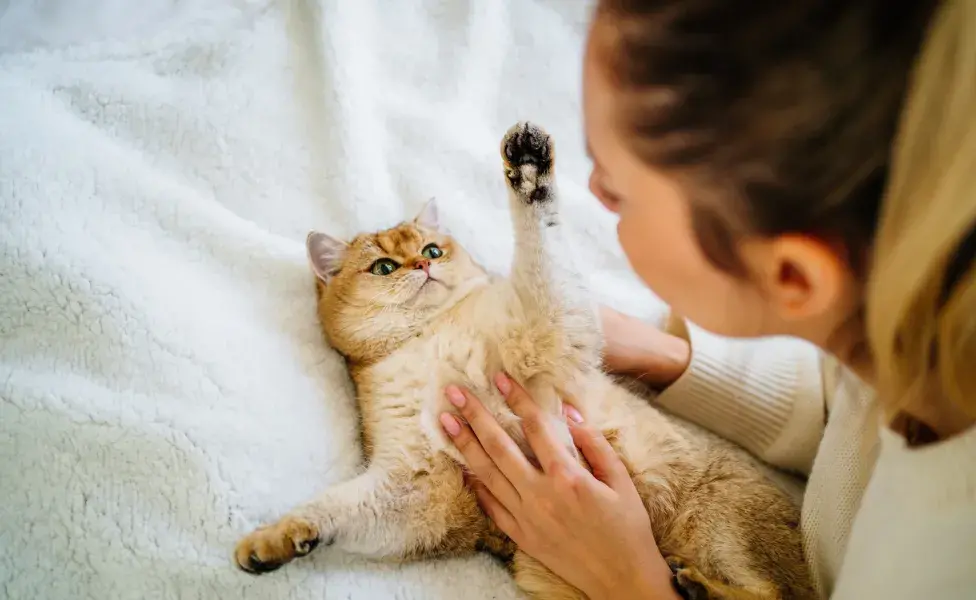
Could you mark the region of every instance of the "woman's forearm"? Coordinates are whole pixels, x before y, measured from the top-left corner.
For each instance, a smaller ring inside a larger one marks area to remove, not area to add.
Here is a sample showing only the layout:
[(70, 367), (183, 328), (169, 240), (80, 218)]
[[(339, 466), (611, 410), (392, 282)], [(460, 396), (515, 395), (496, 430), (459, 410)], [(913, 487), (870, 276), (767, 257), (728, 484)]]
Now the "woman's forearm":
[(678, 416), (702, 426), (742, 446), (777, 466), (804, 472), (808, 470), (822, 434), (825, 404), (819, 351), (808, 344), (793, 340), (771, 339), (747, 341), (721, 338), (681, 321), (681, 335), (671, 335), (644, 321), (603, 307), (601, 313), (605, 339), (605, 364), (612, 371), (638, 377), (662, 392), (655, 401)]

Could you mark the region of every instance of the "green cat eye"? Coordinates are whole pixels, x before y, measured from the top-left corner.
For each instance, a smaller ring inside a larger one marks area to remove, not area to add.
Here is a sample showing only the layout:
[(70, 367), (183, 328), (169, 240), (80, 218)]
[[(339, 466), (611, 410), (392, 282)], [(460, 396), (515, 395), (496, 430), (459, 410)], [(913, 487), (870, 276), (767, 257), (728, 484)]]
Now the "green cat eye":
[(443, 256), (443, 251), (435, 244), (431, 243), (426, 246), (422, 251), (422, 255), (426, 258), (431, 260), (439, 258)]
[(401, 267), (397, 262), (387, 258), (383, 258), (374, 262), (369, 269), (372, 274), (382, 276), (388, 276)]

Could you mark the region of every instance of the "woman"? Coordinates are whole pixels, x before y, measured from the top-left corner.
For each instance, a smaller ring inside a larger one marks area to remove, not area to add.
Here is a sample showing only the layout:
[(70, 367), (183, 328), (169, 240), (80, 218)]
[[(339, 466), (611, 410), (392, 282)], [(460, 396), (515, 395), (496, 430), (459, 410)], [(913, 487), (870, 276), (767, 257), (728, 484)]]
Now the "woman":
[[(809, 473), (802, 524), (808, 561), (822, 596), (834, 598), (963, 598), (976, 594), (976, 269), (976, 1), (811, 0), (738, 2), (718, 0), (602, 0), (589, 32), (584, 69), (585, 127), (594, 164), (590, 189), (619, 218), (618, 237), (634, 269), (675, 313), (667, 334), (606, 309), (603, 314), (609, 367), (643, 375), (664, 389), (658, 401), (677, 414), (711, 428), (780, 466)], [(516, 492), (532, 502), (501, 504), (490, 491), (507, 483), (504, 465), (525, 457), (485, 453), (493, 437), (504, 435), (469, 393), (461, 411), (476, 430), (445, 417), (443, 423), (485, 487), (478, 490), (483, 507), (521, 547), (593, 598), (677, 598), (637, 494), (629, 482), (610, 487), (600, 477), (621, 467), (602, 437), (573, 424), (574, 437), (594, 469), (593, 476), (568, 463), (574, 487), (543, 473)], [(800, 338), (796, 343), (728, 340), (773, 335)], [(525, 392), (500, 377), (500, 390), (513, 399)]]

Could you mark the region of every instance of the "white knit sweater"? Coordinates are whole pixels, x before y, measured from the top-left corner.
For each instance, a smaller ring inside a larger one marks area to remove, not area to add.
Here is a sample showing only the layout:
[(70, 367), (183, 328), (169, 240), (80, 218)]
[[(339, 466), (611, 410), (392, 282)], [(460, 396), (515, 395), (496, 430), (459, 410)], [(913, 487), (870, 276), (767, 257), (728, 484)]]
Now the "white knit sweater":
[(908, 448), (903, 439), (882, 424), (872, 390), (841, 365), (804, 342), (786, 339), (743, 341), (724, 339), (690, 326), (684, 334), (690, 338), (693, 356), (688, 371), (657, 400), (668, 410), (728, 438), (775, 465), (809, 475), (802, 510), (802, 527), (807, 558), (821, 597), (837, 600), (902, 599), (976, 599), (976, 428), (946, 441), (915, 449)]

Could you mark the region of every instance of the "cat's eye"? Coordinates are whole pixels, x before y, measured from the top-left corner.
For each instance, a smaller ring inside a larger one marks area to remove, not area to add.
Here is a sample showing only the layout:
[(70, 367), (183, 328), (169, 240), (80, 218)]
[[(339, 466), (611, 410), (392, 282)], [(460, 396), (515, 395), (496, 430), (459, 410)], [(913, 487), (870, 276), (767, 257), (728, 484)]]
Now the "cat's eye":
[(395, 271), (400, 268), (399, 264), (391, 259), (383, 258), (375, 261), (369, 269), (372, 274), (382, 276), (387, 276), (391, 274)]
[(435, 244), (431, 243), (424, 247), (422, 251), (422, 254), (425, 258), (433, 260), (433, 259), (437, 259), (443, 256), (443, 252), (441, 248)]

